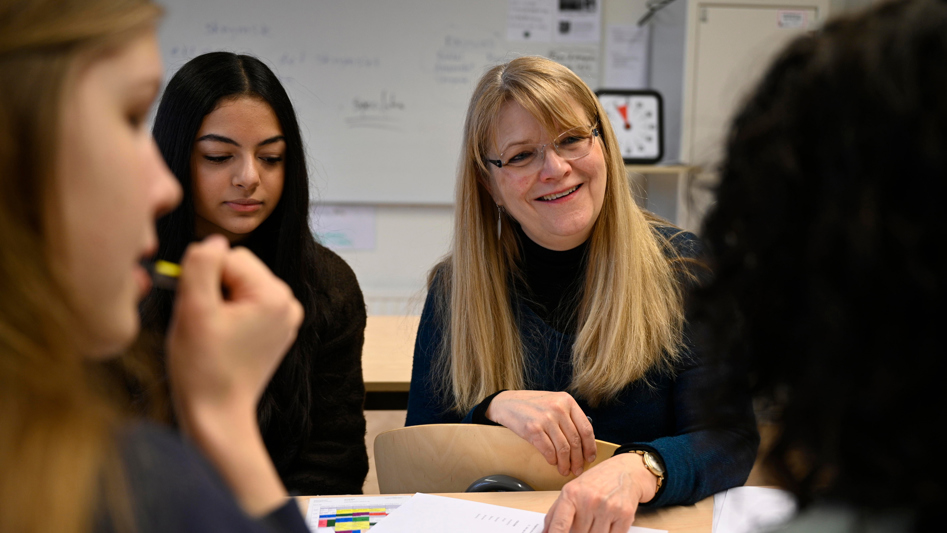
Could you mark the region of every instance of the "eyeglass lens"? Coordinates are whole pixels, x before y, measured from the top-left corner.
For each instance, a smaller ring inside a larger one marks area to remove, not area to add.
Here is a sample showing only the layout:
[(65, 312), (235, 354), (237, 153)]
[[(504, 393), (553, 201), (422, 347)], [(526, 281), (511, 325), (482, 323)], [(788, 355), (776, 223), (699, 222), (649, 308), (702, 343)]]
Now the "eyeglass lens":
[(500, 154), (499, 160), (501, 163), (500, 168), (507, 167), (516, 168), (522, 170), (531, 170), (541, 164), (544, 158), (546, 147), (551, 144), (553, 148), (560, 157), (566, 160), (574, 160), (585, 156), (590, 152), (594, 136), (598, 133), (591, 127), (581, 126), (564, 131), (551, 143), (522, 145), (512, 147), (512, 150), (507, 150), (513, 155)]

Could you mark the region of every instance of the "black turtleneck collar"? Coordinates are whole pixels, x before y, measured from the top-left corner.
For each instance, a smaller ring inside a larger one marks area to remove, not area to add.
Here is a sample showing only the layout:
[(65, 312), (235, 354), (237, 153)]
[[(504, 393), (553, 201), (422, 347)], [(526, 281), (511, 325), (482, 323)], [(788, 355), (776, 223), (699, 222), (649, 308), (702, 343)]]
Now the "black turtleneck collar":
[(550, 250), (534, 242), (524, 233), (519, 224), (512, 223), (517, 235), (521, 255), (520, 263), (525, 279), (517, 281), (517, 292), (526, 299), (528, 305), (542, 320), (555, 329), (563, 333), (574, 334), (576, 330), (576, 321), (585, 275), (588, 240), (573, 249), (562, 251)]

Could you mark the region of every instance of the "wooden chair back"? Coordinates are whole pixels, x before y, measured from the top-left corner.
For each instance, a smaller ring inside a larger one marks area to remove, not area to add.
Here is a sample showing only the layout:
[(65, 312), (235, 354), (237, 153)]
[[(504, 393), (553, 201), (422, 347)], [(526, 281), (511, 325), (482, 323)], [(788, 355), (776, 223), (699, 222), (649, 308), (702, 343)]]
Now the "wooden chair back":
[[(421, 492), (432, 493), (463, 492), (475, 481), (484, 476), (500, 474), (512, 476), (526, 483), (537, 491), (558, 490), (575, 476), (561, 476), (555, 466), (549, 464), (536, 448), (505, 427), (470, 424), (435, 424), (408, 427), (382, 432), (374, 440), (374, 456), (380, 494), (395, 494)], [(585, 466), (585, 471), (611, 457), (618, 445), (597, 440), (596, 461)]]

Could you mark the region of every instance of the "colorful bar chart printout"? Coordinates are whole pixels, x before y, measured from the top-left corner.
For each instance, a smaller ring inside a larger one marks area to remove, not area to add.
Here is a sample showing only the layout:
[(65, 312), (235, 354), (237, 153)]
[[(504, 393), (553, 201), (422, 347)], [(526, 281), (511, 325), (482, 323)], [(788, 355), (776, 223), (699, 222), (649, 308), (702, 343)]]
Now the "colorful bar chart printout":
[(307, 525), (312, 533), (362, 533), (367, 531), (378, 522), (407, 500), (411, 496), (378, 496), (369, 497), (314, 498), (310, 500), (306, 518)]

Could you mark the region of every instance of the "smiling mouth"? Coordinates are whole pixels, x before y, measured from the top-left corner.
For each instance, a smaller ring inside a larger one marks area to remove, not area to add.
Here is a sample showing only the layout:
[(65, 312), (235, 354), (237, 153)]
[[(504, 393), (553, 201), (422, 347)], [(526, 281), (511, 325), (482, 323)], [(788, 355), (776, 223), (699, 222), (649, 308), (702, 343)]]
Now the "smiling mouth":
[(539, 200), (544, 201), (552, 201), (570, 195), (581, 187), (581, 184), (565, 191), (540, 197)]

